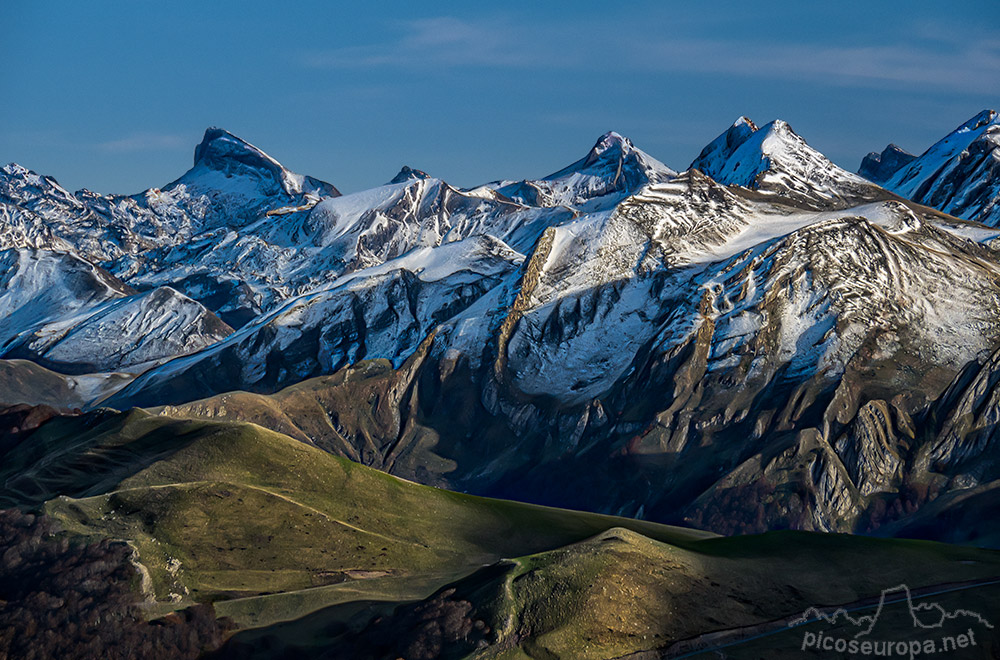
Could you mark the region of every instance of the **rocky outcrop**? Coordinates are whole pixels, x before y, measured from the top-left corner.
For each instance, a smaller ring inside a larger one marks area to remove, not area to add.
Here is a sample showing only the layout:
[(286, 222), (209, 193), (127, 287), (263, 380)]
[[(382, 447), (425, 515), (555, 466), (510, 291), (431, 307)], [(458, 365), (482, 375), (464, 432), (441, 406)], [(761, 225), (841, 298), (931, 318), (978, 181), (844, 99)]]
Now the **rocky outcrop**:
[(858, 174), (875, 183), (882, 185), (887, 181), (900, 169), (913, 161), (916, 157), (894, 144), (890, 144), (881, 152), (871, 152), (865, 156), (858, 170)]

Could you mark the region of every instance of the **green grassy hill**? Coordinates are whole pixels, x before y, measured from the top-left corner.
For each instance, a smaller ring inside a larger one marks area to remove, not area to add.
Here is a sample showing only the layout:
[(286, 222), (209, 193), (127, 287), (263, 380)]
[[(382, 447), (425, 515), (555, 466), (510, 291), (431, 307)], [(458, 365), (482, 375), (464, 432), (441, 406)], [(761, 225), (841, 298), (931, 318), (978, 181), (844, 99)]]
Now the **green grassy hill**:
[[(358, 633), (349, 633), (303, 649), (306, 657), (339, 658), (470, 658), (496, 660), (667, 658), (704, 649), (704, 657), (718, 657), (712, 647), (736, 642), (729, 658), (801, 658), (801, 631), (789, 630), (789, 621), (811, 607), (841, 606), (879, 595), (881, 589), (906, 584), (913, 589), (1000, 578), (1000, 553), (920, 541), (890, 541), (851, 536), (788, 532), (670, 544), (619, 527), (562, 548), (500, 562), (452, 584), (420, 603), (404, 606)], [(984, 615), (995, 614), (998, 586), (993, 584), (991, 606), (985, 592), (965, 596), (965, 603), (975, 604)], [(998, 641), (992, 630), (977, 625), (986, 653)], [(896, 620), (891, 630), (898, 640), (913, 632), (913, 624)], [(768, 640), (746, 640), (768, 632)], [(449, 630), (468, 631), (449, 638)], [(233, 645), (250, 638), (238, 635)]]
[[(0, 505), (42, 509), (73, 534), (129, 540), (146, 572), (151, 615), (207, 599), (244, 628), (228, 648), (261, 648), (265, 658), (277, 647), (295, 646), (308, 657), (422, 657), (406, 648), (448, 648), (453, 657), (518, 659), (563, 657), (603, 659), (664, 650), (709, 632), (758, 627), (817, 605), (847, 604), (903, 581), (913, 588), (1000, 577), (1000, 552), (934, 543), (793, 532), (731, 538), (646, 522), (475, 497), (415, 484), (330, 454), (285, 435), (248, 423), (172, 418), (136, 410), (124, 413), (101, 409), (81, 416), (56, 418), (0, 456)], [(427, 647), (426, 626), (450, 630), (439, 621), (457, 621), (467, 636)], [(405, 645), (380, 650), (381, 643)], [(368, 623), (378, 613), (382, 623)]]
[[(377, 589), (395, 595), (393, 584), (418, 585), (416, 596), (497, 559), (550, 549), (623, 525), (666, 542), (685, 542), (711, 535), (700, 532), (643, 522), (475, 497), (418, 485), (334, 456), (286, 436), (251, 424), (172, 419), (135, 410), (124, 414), (101, 410), (78, 418), (56, 418), (2, 458), (3, 505), (40, 506), (72, 532), (132, 540), (151, 576), (155, 598), (160, 601), (225, 600), (377, 579)], [(299, 604), (289, 614), (271, 607), (270, 620), (301, 614), (311, 606)], [(342, 598), (336, 589), (327, 589), (334, 603)]]

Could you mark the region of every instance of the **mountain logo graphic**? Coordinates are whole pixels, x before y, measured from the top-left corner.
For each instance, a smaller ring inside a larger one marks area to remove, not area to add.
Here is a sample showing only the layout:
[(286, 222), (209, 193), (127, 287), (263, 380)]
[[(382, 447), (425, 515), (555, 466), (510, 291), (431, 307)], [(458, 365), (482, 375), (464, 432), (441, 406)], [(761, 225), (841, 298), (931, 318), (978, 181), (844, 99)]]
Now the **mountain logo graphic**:
[(876, 610), (872, 615), (853, 617), (847, 609), (839, 608), (830, 613), (826, 613), (815, 607), (808, 608), (800, 617), (788, 623), (792, 627), (821, 620), (833, 626), (846, 621), (861, 629), (852, 638), (858, 639), (871, 634), (886, 606), (905, 600), (909, 614), (915, 628), (930, 630), (943, 628), (947, 622), (961, 618), (973, 619), (989, 629), (994, 629), (993, 625), (978, 613), (963, 609), (948, 611), (937, 603), (922, 603), (914, 604), (911, 591), (906, 584), (900, 585), (882, 590)]

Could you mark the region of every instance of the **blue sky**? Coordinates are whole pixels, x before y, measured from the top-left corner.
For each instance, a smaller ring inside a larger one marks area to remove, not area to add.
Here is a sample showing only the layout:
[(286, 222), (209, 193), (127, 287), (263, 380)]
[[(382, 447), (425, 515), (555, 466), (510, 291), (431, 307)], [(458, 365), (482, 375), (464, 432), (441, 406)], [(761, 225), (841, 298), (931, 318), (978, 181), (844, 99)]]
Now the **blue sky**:
[(1000, 106), (1000, 4), (997, 0), (938, 2), (712, 2), (628, 2), (489, 3), (451, 2), (308, 3), (133, 0), (129, 2), (5, 2), (0, 12), (0, 162), (14, 161), (57, 178), (66, 188), (128, 193), (169, 182), (190, 167), (193, 150), (207, 125), (219, 125), (256, 144), (293, 170), (328, 180), (347, 192), (384, 183), (405, 163), (464, 187), (495, 179), (543, 176), (582, 156), (602, 132), (615, 129), (673, 168), (684, 169), (703, 146), (743, 113), (761, 123), (780, 117), (833, 160), (854, 171), (864, 153), (893, 141), (916, 153), (983, 108)]

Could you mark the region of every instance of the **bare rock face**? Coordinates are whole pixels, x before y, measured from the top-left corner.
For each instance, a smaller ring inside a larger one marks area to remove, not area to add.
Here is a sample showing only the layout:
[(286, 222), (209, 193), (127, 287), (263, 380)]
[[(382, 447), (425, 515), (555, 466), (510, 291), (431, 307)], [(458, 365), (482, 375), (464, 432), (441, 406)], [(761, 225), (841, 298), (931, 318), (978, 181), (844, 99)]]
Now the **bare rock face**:
[(917, 158), (894, 144), (890, 144), (881, 152), (872, 152), (865, 156), (858, 170), (858, 174), (871, 181), (880, 185), (884, 184), (899, 170)]
[(864, 497), (877, 492), (891, 491), (898, 487), (903, 467), (902, 457), (899, 450), (906, 440), (912, 441), (912, 429), (904, 427), (910, 434), (910, 438), (898, 436), (893, 416), (905, 416), (905, 414), (891, 409), (885, 401), (868, 401), (859, 411), (854, 421), (849, 428), (836, 442), (834, 446), (840, 460), (847, 470), (851, 480)]
[(1000, 418), (1000, 355), (996, 352), (981, 364), (971, 364), (944, 395), (928, 416), (931, 420), (938, 421), (939, 427), (932, 440), (921, 454), (921, 466), (930, 472), (957, 474), (955, 478), (969, 485), (977, 485), (997, 478), (997, 461), (993, 457), (997, 441), (997, 424)]

